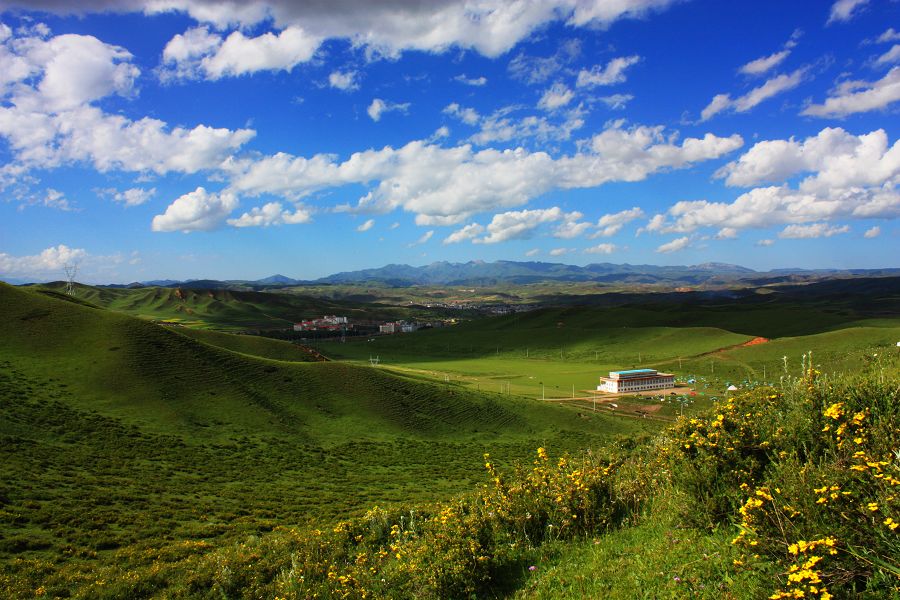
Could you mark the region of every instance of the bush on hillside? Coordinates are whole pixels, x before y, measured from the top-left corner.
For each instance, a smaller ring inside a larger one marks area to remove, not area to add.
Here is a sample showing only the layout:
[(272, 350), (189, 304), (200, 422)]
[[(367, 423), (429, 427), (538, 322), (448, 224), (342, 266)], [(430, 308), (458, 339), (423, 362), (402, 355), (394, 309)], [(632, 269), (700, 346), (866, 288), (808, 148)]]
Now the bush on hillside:
[(85, 573), (84, 595), (92, 597), (131, 597), (163, 592), (170, 597), (243, 598), (462, 598), (496, 593), (514, 586), (542, 546), (550, 542), (591, 537), (642, 518), (653, 518), (652, 507), (682, 504), (684, 520), (704, 528), (735, 528), (733, 544), (741, 553), (732, 567), (771, 585), (771, 598), (891, 597), (900, 594), (900, 389), (895, 378), (884, 381), (879, 372), (832, 382), (810, 369), (804, 378), (787, 382), (779, 389), (759, 389), (722, 401), (708, 415), (681, 420), (646, 446), (610, 451), (609, 457), (589, 453), (552, 460), (541, 447), (533, 463), (504, 474), (487, 455), (484, 464), (490, 480), (473, 493), (436, 506), (372, 509), (364, 517), (340, 523), (325, 531), (282, 530), (201, 555), (184, 546), (184, 560), (158, 567), (159, 554), (146, 557), (144, 571), (125, 573)]
[(830, 381), (810, 367), (803, 379), (790, 382), (781, 390), (757, 390), (720, 403), (709, 416), (683, 421), (673, 428), (667, 450), (673, 483), (693, 501), (688, 508), (695, 522), (712, 527), (733, 520), (739, 530), (733, 542), (745, 551), (736, 567), (764, 569), (773, 564), (781, 571), (780, 584), (770, 598), (825, 598), (858, 594), (881, 598), (900, 591), (900, 452), (900, 389), (895, 381), (885, 382), (876, 374)]

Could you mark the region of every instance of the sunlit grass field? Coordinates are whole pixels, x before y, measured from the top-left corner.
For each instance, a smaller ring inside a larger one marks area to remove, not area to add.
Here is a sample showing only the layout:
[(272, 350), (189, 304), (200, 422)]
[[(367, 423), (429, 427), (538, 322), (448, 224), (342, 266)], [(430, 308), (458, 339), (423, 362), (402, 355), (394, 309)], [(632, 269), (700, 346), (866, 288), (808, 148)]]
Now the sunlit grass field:
[[(0, 453), (0, 577), (24, 598), (59, 571), (89, 573), (106, 565), (136, 569), (147, 560), (180, 560), (186, 543), (199, 554), (284, 526), (306, 528), (363, 512), (375, 506), (410, 501), (431, 502), (461, 493), (481, 478), (481, 455), (488, 451), (511, 462), (528, 456), (537, 445), (549, 444), (579, 452), (619, 436), (630, 437), (658, 428), (655, 423), (591, 414), (527, 399), (350, 364), (294, 362), (300, 350), (284, 342), (164, 327), (61, 297), (0, 285)], [(67, 594), (82, 585), (59, 583), (53, 594)]]
[[(698, 394), (686, 408), (690, 417), (710, 408), (730, 381), (745, 389), (766, 382), (779, 386), (802, 375), (811, 363), (825, 378), (866, 371), (877, 382), (882, 365), (895, 365), (900, 329), (893, 317), (861, 319), (852, 314), (789, 323), (791, 334), (744, 346), (795, 316), (776, 307), (736, 316), (738, 334), (724, 327), (728, 312), (713, 310), (701, 317), (634, 307), (549, 309), (408, 334), (318, 344), (332, 362), (310, 363), (306, 352), (286, 342), (183, 327), (165, 327), (97, 306), (99, 299), (0, 285), (0, 558), (0, 583), (12, 598), (39, 595), (113, 598), (126, 588), (133, 597), (151, 596), (174, 585), (178, 597), (242, 595), (270, 584), (289, 565), (295, 534), (364, 515), (373, 507), (429, 506), (478, 489), (485, 482), (483, 453), (502, 466), (530, 460), (539, 445), (578, 456), (602, 448), (634, 448), (666, 424), (660, 421), (541, 401), (596, 388), (598, 377), (613, 368), (654, 367), (693, 380)], [(551, 544), (524, 555), (542, 566), (530, 572), (522, 561), (501, 567), (504, 582), (491, 593), (560, 598), (583, 594), (625, 598), (646, 587), (677, 597), (688, 589), (697, 597), (718, 597), (712, 583), (729, 576), (751, 599), (765, 581), (732, 568), (732, 553), (720, 550), (724, 534), (680, 530), (679, 520), (664, 521), (657, 514), (650, 522), (612, 533), (600, 543)], [(681, 411), (670, 401), (658, 414), (671, 419)], [(230, 298), (230, 310), (253, 313)]]
[[(413, 369), (436, 378), (460, 382), (475, 388), (539, 398), (554, 398), (583, 395), (580, 391), (596, 389), (599, 377), (612, 370), (647, 367), (677, 374), (681, 379), (697, 379), (704, 391), (716, 396), (730, 383), (778, 381), (779, 377), (801, 373), (801, 355), (815, 348), (814, 362), (826, 372), (848, 372), (863, 366), (879, 348), (894, 353), (900, 336), (900, 319), (881, 319), (864, 327), (852, 325), (834, 330), (834, 322), (818, 323), (826, 331), (769, 339), (764, 343), (743, 345), (758, 337), (748, 324), (750, 334), (734, 333), (721, 328), (617, 325), (632, 322), (635, 316), (624, 317), (618, 309), (579, 309), (538, 312), (468, 323), (448, 328), (349, 341), (320, 343), (320, 350), (329, 357), (366, 364), (376, 357), (383, 366)], [(782, 314), (767, 315), (760, 311), (758, 331), (770, 332), (772, 319), (787, 318)], [(804, 323), (805, 331), (815, 331), (813, 323)]]

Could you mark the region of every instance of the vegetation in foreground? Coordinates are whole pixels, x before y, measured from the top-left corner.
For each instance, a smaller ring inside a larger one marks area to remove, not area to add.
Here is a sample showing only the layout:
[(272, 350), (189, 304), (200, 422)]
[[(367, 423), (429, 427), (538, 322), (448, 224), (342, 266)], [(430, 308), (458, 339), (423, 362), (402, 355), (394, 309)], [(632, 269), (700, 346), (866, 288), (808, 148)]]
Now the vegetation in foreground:
[[(202, 341), (106, 311), (0, 286), (5, 312), (0, 338), (3, 475), (0, 493), (0, 588), (13, 597), (338, 597), (593, 596), (631, 598), (636, 590), (652, 597), (888, 597), (898, 594), (897, 500), (898, 363), (884, 353), (861, 364), (862, 377), (835, 380), (802, 366), (804, 378), (723, 402), (710, 415), (688, 418), (646, 443), (637, 443), (637, 423), (563, 410), (337, 364), (308, 365), (256, 358), (227, 347), (235, 340), (201, 336)], [(539, 443), (548, 448), (529, 465), (508, 469)], [(488, 482), (473, 490), (483, 451)], [(629, 433), (631, 441), (607, 445), (610, 432)], [(116, 373), (115, 386), (102, 379)]]
[[(293, 358), (292, 348), (270, 340), (202, 334), (197, 337), (60, 297), (0, 285), (0, 492), (0, 589), (5, 597), (33, 597), (41, 587), (51, 597), (124, 594), (120, 588), (91, 587), (99, 580), (109, 583), (122, 574), (154, 573), (127, 594), (138, 597), (176, 590), (184, 563), (253, 539), (275, 540), (271, 531), (286, 526), (302, 528), (362, 514), (371, 506), (432, 502), (462, 493), (480, 479), (480, 455), (488, 450), (507, 462), (528, 456), (535, 446), (552, 441), (571, 451), (595, 446), (616, 435), (635, 435), (656, 425), (602, 414), (589, 415), (536, 402), (465, 390), (373, 369), (334, 363), (303, 363), (250, 356), (247, 350)], [(189, 598), (200, 592), (180, 590)]]
[(393, 598), (527, 597), (566, 598), (574, 595), (631, 598), (636, 589), (645, 597), (740, 598), (886, 598), (900, 594), (900, 458), (895, 454), (900, 433), (900, 375), (896, 358), (886, 358), (862, 375), (831, 380), (811, 368), (779, 389), (761, 388), (723, 401), (706, 415), (684, 419), (646, 442), (609, 445), (599, 451), (553, 458), (541, 447), (531, 463), (503, 469), (491, 455), (484, 456), (485, 483), (450, 502), (373, 508), (362, 516), (315, 530), (276, 528), (271, 532), (214, 549), (202, 538), (166, 548), (166, 554), (120, 555), (118, 560), (88, 572), (36, 562), (30, 568), (45, 579), (6, 576), (3, 586), (17, 596), (74, 594), (94, 598), (141, 597), (164, 593), (167, 597), (292, 598), (388, 597)]

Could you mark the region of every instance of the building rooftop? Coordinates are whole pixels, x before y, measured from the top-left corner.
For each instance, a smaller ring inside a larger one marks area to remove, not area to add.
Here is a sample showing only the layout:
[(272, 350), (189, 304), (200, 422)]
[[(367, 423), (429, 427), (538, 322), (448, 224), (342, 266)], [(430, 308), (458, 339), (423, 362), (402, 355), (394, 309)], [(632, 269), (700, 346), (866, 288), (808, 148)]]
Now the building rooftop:
[(613, 371), (609, 373), (611, 374), (616, 373), (621, 375), (640, 374), (654, 374), (658, 372), (654, 369), (634, 369), (630, 370)]

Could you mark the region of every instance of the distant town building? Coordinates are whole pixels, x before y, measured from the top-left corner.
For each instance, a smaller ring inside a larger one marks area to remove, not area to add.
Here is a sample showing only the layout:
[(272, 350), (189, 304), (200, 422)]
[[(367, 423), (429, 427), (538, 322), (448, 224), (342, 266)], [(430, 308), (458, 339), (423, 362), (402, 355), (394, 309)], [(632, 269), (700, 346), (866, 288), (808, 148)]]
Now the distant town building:
[(379, 328), (379, 332), (385, 334), (392, 334), (398, 332), (400, 329), (400, 324), (397, 322), (388, 322), (380, 325)]
[(326, 315), (319, 319), (305, 320), (298, 323), (294, 323), (293, 328), (294, 331), (339, 331), (348, 328), (349, 323), (348, 318), (344, 316)]
[(379, 326), (379, 332), (384, 334), (405, 333), (410, 333), (419, 329), (419, 324), (412, 322), (398, 321), (396, 322), (388, 322), (384, 323)]
[(610, 372), (608, 377), (601, 377), (601, 385), (597, 386), (597, 390), (613, 393), (638, 392), (671, 388), (675, 387), (675, 379), (673, 374), (661, 373), (654, 369), (632, 369), (634, 370), (614, 371)]

